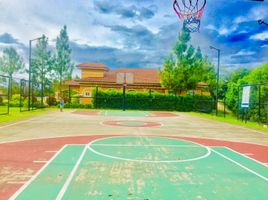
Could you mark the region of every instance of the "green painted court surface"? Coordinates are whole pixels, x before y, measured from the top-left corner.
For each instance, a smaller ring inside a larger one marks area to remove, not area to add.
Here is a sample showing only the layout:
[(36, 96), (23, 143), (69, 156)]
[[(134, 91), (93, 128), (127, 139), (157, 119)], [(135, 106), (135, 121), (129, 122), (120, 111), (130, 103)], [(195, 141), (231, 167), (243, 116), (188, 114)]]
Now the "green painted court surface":
[(109, 116), (116, 116), (121, 117), (119, 116), (126, 117), (143, 117), (150, 116), (150, 113), (148, 112), (142, 112), (138, 111), (140, 112), (132, 111), (123, 111), (125, 112), (119, 111), (102, 111), (101, 110), (100, 115)]
[(195, 143), (181, 140), (158, 137), (135, 137), (128, 136), (124, 137), (114, 137), (96, 140), (87, 145), (66, 145), (45, 168), (14, 197), (19, 200), (67, 199), (76, 200), (94, 199), (121, 200), (135, 199), (148, 200), (161, 199), (166, 200), (179, 199), (186, 200), (207, 199), (258, 200), (267, 200), (268, 194), (268, 169), (265, 165), (260, 164), (225, 147), (216, 147), (208, 148)]

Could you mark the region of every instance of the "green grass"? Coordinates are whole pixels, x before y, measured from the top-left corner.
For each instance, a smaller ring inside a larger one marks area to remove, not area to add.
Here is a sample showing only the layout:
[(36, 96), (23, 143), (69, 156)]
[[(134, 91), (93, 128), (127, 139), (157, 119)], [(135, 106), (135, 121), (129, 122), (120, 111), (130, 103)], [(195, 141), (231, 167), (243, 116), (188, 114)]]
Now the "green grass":
[(51, 109), (39, 109), (27, 112), (20, 112), (20, 108), (14, 107), (16, 108), (10, 108), (10, 112), (9, 115), (0, 115), (0, 124), (6, 122), (14, 121), (18, 120), (25, 119), (38, 115), (39, 115)]
[(214, 115), (205, 113), (200, 113), (190, 112), (189, 114), (196, 116), (202, 117), (218, 121), (243, 126), (249, 128), (251, 128), (268, 132), (268, 128), (263, 125), (265, 124), (259, 124), (256, 122), (250, 122), (248, 121), (247, 123), (240, 121), (242, 120), (237, 120), (236, 116), (234, 116), (231, 114), (227, 114), (225, 118), (224, 117), (221, 113), (220, 113), (218, 117)]

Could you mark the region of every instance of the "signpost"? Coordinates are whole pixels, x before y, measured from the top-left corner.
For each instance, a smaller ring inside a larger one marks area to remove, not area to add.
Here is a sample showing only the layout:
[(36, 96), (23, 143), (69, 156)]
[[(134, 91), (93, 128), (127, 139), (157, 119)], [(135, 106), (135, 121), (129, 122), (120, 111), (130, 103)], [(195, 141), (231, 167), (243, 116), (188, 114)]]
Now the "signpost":
[(251, 86), (244, 86), (243, 89), (242, 98), (241, 107), (244, 108), (249, 108), (250, 102), (250, 94)]

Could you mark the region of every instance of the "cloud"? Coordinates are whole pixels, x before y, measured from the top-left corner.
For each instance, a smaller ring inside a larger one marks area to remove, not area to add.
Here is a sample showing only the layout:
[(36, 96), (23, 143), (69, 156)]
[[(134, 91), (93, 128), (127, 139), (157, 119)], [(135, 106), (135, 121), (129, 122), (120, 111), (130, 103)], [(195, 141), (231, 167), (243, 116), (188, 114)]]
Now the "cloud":
[(259, 33), (251, 36), (250, 39), (255, 40), (259, 40), (263, 41), (268, 40), (268, 31), (260, 33)]
[(125, 6), (127, 5), (117, 2), (115, 3), (108, 0), (104, 0), (100, 1), (95, 0), (93, 3), (94, 3), (94, 9), (103, 14), (115, 14), (120, 16), (123, 18), (128, 18), (138, 20), (143, 20), (153, 18), (157, 11), (157, 6), (150, 6), (151, 8), (144, 7), (140, 7), (135, 5)]
[(0, 35), (0, 43), (11, 44), (18, 43), (18, 42), (15, 38), (14, 39), (12, 35), (8, 33), (3, 33), (5, 34)]

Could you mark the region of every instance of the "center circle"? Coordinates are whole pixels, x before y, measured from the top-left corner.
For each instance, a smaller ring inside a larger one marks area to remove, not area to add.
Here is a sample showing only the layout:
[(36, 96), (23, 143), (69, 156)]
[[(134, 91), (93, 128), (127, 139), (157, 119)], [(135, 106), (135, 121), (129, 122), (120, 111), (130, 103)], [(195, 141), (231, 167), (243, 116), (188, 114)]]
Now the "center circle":
[(133, 127), (150, 127), (161, 126), (161, 124), (157, 122), (153, 122), (137, 121), (130, 120), (126, 121), (105, 121), (101, 123), (105, 125), (116, 126)]
[(163, 163), (186, 162), (199, 160), (208, 157), (211, 153), (209, 148), (199, 144), (192, 142), (184, 140), (171, 138), (161, 137), (137, 136), (116, 136), (107, 138), (95, 140), (88, 144), (88, 149), (94, 153), (103, 157), (119, 160), (128, 161), (138, 162), (159, 163)]

